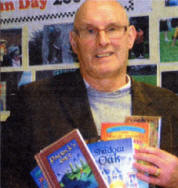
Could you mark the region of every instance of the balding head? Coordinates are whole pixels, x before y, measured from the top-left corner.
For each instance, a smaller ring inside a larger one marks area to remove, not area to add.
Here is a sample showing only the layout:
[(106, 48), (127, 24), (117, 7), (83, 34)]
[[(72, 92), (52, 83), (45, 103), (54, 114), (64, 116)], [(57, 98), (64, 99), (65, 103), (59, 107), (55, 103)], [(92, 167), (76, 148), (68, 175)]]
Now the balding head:
[[(80, 7), (77, 11), (75, 16), (74, 23), (74, 27), (77, 28), (83, 23), (84, 19), (86, 19), (87, 15), (92, 15), (93, 10), (95, 10), (97, 9), (101, 11), (103, 9), (104, 12), (104, 9), (112, 9), (113, 12), (115, 12), (116, 17), (120, 17), (120, 18), (119, 22), (123, 22), (117, 24), (123, 25), (127, 25), (129, 24), (128, 17), (126, 11), (122, 5), (116, 0), (86, 0)], [(95, 17), (98, 16), (93, 14), (94, 18)]]

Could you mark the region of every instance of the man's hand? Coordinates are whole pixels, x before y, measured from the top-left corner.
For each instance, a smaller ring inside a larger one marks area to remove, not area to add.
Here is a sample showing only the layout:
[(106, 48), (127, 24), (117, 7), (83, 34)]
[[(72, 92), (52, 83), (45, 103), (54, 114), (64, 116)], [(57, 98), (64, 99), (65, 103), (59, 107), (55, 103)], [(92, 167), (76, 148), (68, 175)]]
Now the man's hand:
[(135, 151), (135, 155), (134, 156), (136, 160), (140, 160), (148, 162), (150, 164), (136, 162), (134, 163), (134, 167), (138, 170), (137, 177), (142, 180), (154, 185), (158, 185), (167, 188), (178, 188), (178, 158), (175, 156), (167, 152), (157, 148), (149, 147), (145, 147), (144, 148), (140, 148), (140, 149)]

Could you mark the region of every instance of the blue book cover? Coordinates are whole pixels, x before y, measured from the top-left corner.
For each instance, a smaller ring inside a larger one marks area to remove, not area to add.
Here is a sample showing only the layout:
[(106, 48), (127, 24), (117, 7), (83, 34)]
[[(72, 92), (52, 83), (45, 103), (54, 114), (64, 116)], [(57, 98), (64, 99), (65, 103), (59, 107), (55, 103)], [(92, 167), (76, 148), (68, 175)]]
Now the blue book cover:
[(57, 177), (59, 183), (60, 182), (60, 187), (71, 187), (71, 188), (76, 186), (78, 187), (93, 188), (97, 188), (98, 184), (92, 171), (89, 165), (88, 164), (86, 159), (80, 149), (77, 142), (74, 139), (48, 156), (48, 160), (50, 165), (54, 172)]
[(30, 173), (35, 182), (39, 188), (49, 188), (49, 187), (45, 178), (44, 177), (42, 172), (40, 168), (38, 167), (40, 166), (38, 166), (34, 168)]
[(102, 141), (90, 144), (88, 144), (88, 146), (98, 165), (98, 166), (101, 171), (102, 175), (107, 181), (111, 188), (112, 187), (116, 187), (139, 188), (147, 188), (148, 184), (144, 182), (138, 180), (136, 176), (136, 169), (132, 168), (134, 160), (133, 156), (134, 152), (133, 145), (133, 141), (130, 137), (125, 139), (114, 140), (106, 141)]

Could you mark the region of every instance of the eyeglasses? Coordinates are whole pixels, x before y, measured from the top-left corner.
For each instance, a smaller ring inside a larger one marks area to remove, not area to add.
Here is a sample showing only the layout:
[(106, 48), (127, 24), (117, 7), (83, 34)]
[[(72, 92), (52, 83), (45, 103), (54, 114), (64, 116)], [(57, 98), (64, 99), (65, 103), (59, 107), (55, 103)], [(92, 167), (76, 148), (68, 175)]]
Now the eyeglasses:
[(117, 38), (117, 39), (122, 37), (125, 33), (127, 30), (128, 26), (124, 26), (112, 25), (113, 26), (109, 26), (105, 29), (98, 29), (94, 27), (89, 27), (81, 29), (76, 29), (74, 30), (80, 37), (84, 39), (95, 40), (98, 35), (98, 34), (100, 31), (104, 31), (108, 38), (111, 39)]

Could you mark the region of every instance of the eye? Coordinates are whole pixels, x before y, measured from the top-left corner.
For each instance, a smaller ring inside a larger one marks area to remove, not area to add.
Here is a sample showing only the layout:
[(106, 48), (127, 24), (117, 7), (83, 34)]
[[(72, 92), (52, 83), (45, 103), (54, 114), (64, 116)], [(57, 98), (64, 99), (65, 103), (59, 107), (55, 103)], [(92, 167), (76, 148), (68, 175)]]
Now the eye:
[(109, 32), (113, 32), (117, 30), (117, 28), (113, 26), (111, 27), (110, 27), (106, 30)]
[(96, 33), (96, 29), (92, 28), (87, 28), (86, 30), (88, 34), (95, 34)]

